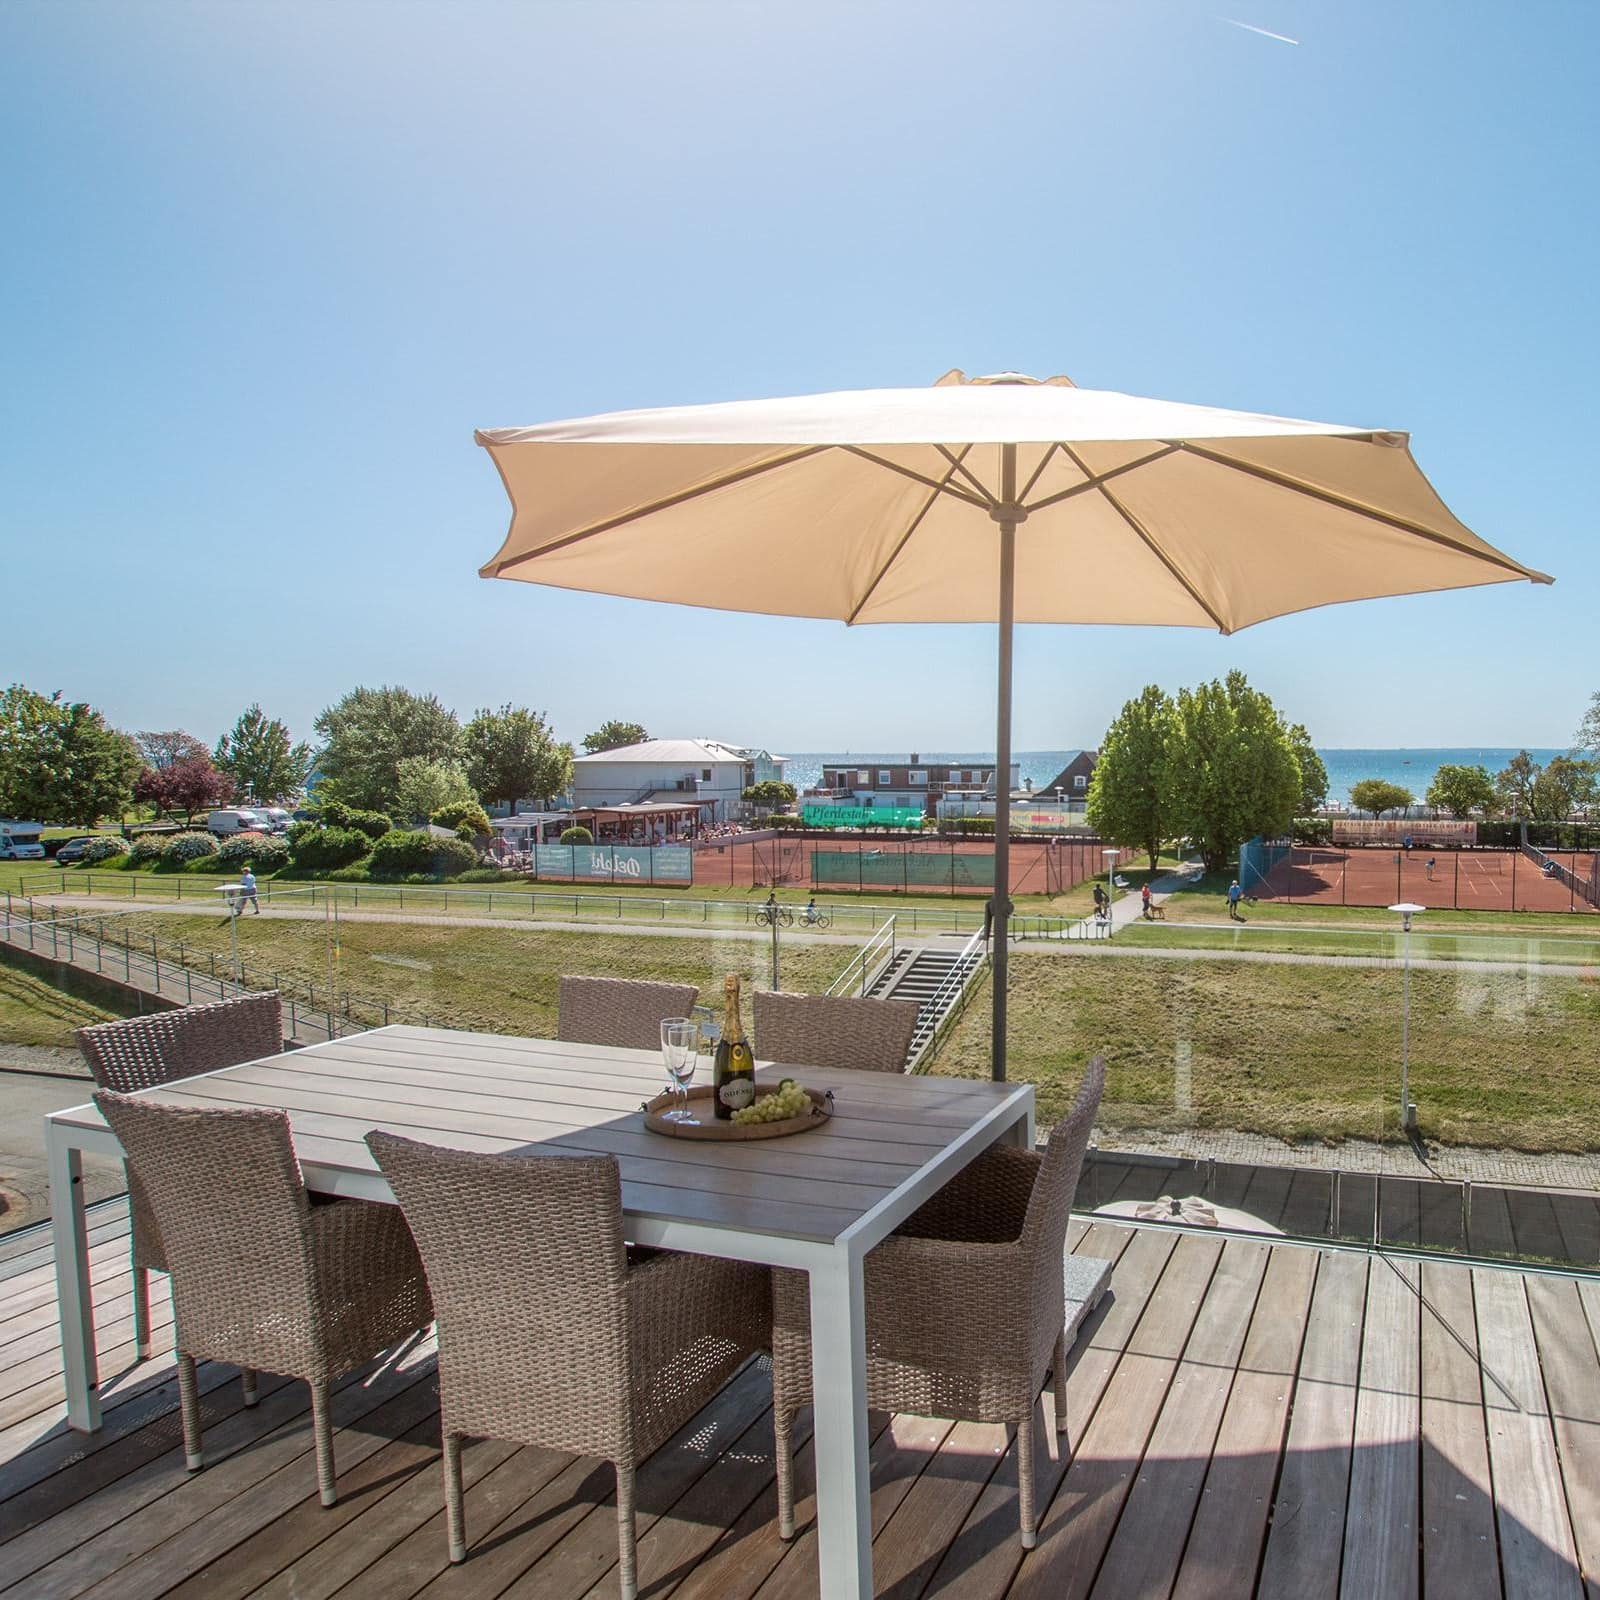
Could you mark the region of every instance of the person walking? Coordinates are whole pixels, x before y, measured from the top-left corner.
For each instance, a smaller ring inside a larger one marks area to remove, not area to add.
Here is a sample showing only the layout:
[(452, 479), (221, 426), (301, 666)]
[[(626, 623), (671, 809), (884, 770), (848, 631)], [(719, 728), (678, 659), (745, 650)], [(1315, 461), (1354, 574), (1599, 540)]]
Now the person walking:
[(1104, 920), (1107, 914), (1108, 905), (1106, 892), (1103, 886), (1097, 882), (1093, 889), (1094, 913), (1097, 920)]
[(246, 863), (242, 871), (235, 906), (235, 915), (241, 914), (246, 901), (251, 905), (256, 915), (260, 916), (260, 908), (257, 893), (257, 883), (250, 864)]
[(1142, 916), (1147, 920), (1151, 920), (1152, 904), (1152, 896), (1149, 883), (1147, 880), (1141, 887)]
[(1230, 884), (1227, 893), (1228, 912), (1230, 920), (1243, 921), (1239, 908), (1242, 897), (1242, 891), (1238, 880), (1234, 879)]

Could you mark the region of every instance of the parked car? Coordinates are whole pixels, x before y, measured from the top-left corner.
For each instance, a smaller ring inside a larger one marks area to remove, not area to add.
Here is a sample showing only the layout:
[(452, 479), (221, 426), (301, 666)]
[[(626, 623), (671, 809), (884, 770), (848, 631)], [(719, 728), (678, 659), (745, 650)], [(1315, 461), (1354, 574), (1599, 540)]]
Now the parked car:
[(250, 808), (231, 808), (210, 811), (205, 828), (214, 835), (224, 837), (243, 832), (270, 832), (271, 826), (267, 819)]
[(293, 818), (288, 810), (280, 806), (255, 807), (257, 815), (265, 819), (271, 832), (278, 833), (286, 831)]
[(82, 860), (89, 845), (94, 842), (94, 836), (77, 836), (62, 842), (55, 852), (54, 860), (58, 863), (68, 863)]
[(0, 860), (43, 860), (46, 854), (42, 841), (43, 824), (30, 821), (0, 820)]

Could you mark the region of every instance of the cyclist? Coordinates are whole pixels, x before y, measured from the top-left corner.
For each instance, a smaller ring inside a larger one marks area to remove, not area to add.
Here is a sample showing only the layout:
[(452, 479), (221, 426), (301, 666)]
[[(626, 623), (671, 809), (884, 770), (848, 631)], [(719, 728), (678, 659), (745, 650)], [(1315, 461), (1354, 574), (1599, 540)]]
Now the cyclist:
[(803, 921), (808, 925), (817, 923), (819, 916), (814, 896), (809, 899), (803, 915)]

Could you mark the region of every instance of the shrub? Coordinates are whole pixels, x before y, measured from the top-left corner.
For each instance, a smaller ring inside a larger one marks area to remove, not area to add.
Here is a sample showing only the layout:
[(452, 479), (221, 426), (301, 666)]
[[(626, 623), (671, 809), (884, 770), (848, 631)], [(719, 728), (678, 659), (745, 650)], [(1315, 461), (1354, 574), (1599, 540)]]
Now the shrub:
[(315, 828), (293, 841), (289, 848), (296, 867), (313, 870), (330, 870), (351, 864), (366, 856), (372, 847), (372, 841), (365, 832), (349, 827), (330, 826)]
[(180, 833), (170, 837), (161, 853), (160, 859), (162, 864), (180, 867), (197, 860), (216, 855), (218, 848), (217, 840), (208, 832), (194, 831)]
[(360, 861), (337, 869), (325, 874), (330, 881), (356, 883), (370, 882), (370, 874), (365, 857)]
[(564, 830), (559, 837), (559, 843), (570, 845), (585, 845), (594, 843), (592, 834), (589, 829), (580, 825), (575, 825)]
[(802, 814), (776, 813), (766, 819), (766, 824), (776, 829), (803, 829), (809, 825), (806, 818)]
[(370, 876), (375, 879), (408, 879), (414, 875), (427, 879), (454, 877), (478, 865), (477, 852), (460, 840), (436, 838), (422, 830), (397, 830), (386, 834), (373, 845), (369, 865)]
[(493, 831), (487, 814), (481, 805), (468, 801), (457, 801), (443, 807), (433, 813), (430, 820), (434, 825), (451, 829), (469, 842), (472, 836), (487, 836)]
[(394, 823), (387, 814), (348, 807), (338, 802), (331, 802), (319, 809), (317, 819), (320, 824), (331, 829), (355, 829), (375, 841), (394, 829)]
[(129, 853), (129, 845), (119, 837), (108, 835), (100, 835), (86, 843), (81, 860), (85, 866), (104, 862), (114, 857), (119, 857)]
[(162, 833), (145, 833), (135, 836), (132, 842), (130, 853), (132, 861), (136, 864), (142, 864), (154, 861), (160, 858), (173, 835)]
[(459, 874), (457, 881), (464, 883), (478, 883), (489, 884), (522, 882), (522, 875), (514, 870), (478, 865)]
[(278, 871), (290, 861), (290, 847), (282, 837), (252, 832), (231, 835), (220, 847), (216, 855), (219, 864), (229, 867), (241, 867), (247, 863), (251, 864), (257, 873), (269, 873)]

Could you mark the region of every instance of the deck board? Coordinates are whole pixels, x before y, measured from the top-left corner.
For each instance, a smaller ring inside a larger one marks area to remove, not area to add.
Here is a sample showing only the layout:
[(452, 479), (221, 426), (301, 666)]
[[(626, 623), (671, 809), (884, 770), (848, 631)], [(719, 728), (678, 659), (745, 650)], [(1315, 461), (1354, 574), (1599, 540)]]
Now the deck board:
[[(1053, 1385), (1035, 1422), (1041, 1546), (1025, 1555), (1017, 1541), (1016, 1450), (1006, 1426), (875, 1415), (870, 1426), (876, 1593), (898, 1600), (1100, 1600), (1354, 1594), (1600, 1597), (1600, 1281), (1278, 1244), (1101, 1220), (1073, 1222), (1070, 1247), (1115, 1262), (1111, 1290), (1074, 1345), (1060, 1392), (1068, 1430), (1055, 1434)], [(246, 1600), (428, 1596), (432, 1600), (612, 1600), (616, 1592), (613, 1472), (602, 1462), (480, 1440), (464, 1451), (470, 1561), (455, 1569), (445, 1559), (432, 1346), (419, 1341), (341, 1384), (334, 1400), (340, 1504), (326, 1511), (316, 1501), (304, 1384), (266, 1377), (259, 1408), (245, 1410), (233, 1369), (204, 1364), (207, 1470), (183, 1471), (170, 1358), (120, 1372), (102, 1434), (67, 1432), (52, 1393), (48, 1237), (39, 1235), (9, 1256), (27, 1267), (0, 1281), (0, 1330), (24, 1318), (9, 1395), (37, 1402), (0, 1432), (0, 1595), (6, 1600)], [(816, 1600), (813, 1470), (807, 1413), (796, 1426), (799, 1537), (787, 1547), (776, 1538), (770, 1402), (765, 1366), (753, 1362), (639, 1472), (641, 1588), (653, 1600)], [(104, 1212), (92, 1275), (105, 1357), (125, 1343), (128, 1315), (125, 1223)]]

